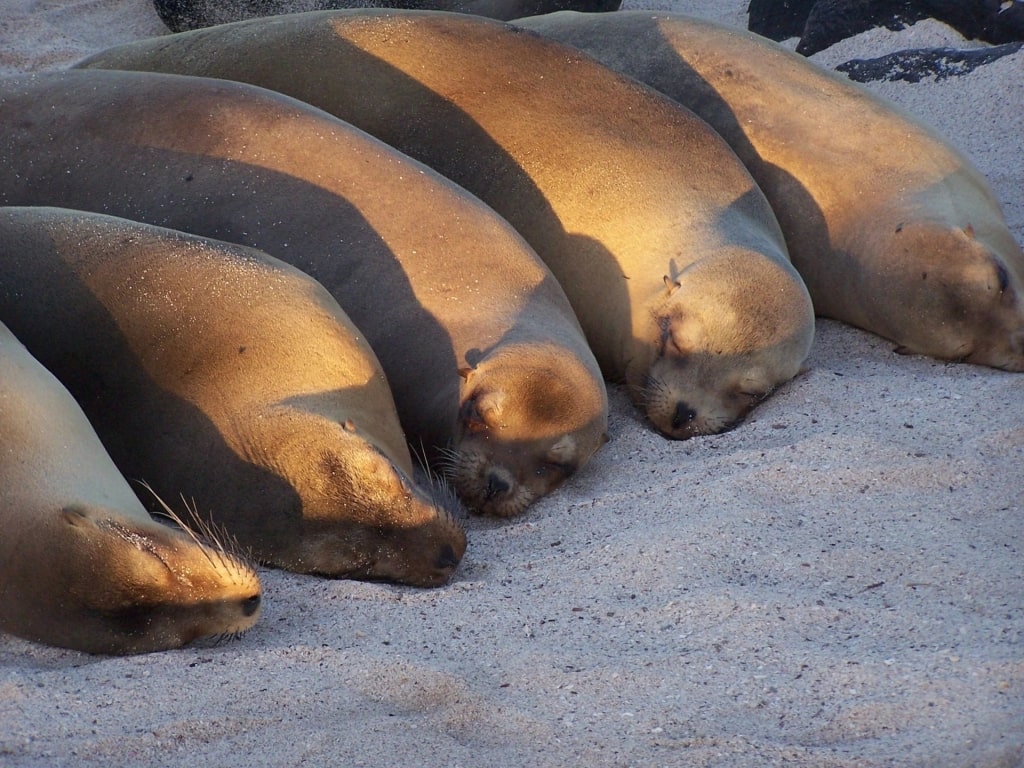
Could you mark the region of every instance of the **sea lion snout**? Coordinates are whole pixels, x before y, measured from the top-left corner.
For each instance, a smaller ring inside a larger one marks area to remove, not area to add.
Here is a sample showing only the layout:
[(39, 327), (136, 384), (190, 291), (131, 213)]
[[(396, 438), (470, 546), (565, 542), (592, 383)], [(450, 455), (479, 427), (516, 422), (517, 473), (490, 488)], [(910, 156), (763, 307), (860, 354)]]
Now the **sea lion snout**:
[(461, 558), (457, 556), (450, 544), (446, 544), (442, 546), (441, 551), (435, 564), (438, 570), (445, 571), (449, 573), (453, 572), (459, 563)]
[(487, 474), (486, 483), (485, 498), (489, 501), (497, 497), (507, 494), (512, 488), (514, 481), (505, 469), (493, 469)]
[(241, 605), (243, 616), (251, 617), (258, 613), (261, 609), (262, 599), (260, 594), (255, 594), (243, 600)]
[(697, 416), (697, 412), (684, 401), (681, 400), (676, 403), (675, 413), (672, 419), (672, 425), (673, 429), (680, 429), (694, 420)]

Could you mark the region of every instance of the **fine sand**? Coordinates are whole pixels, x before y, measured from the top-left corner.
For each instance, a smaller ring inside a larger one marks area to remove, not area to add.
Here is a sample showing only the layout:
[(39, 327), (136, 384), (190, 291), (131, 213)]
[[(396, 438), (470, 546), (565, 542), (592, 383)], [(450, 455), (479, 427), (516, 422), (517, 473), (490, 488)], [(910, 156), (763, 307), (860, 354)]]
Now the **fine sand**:
[[(0, 766), (651, 766), (1011, 768), (1024, 761), (1024, 375), (894, 355), (890, 342), (823, 320), (806, 373), (782, 389), (732, 433), (670, 444), (648, 430), (620, 393), (612, 392), (611, 442), (573, 482), (512, 522), (469, 519), (470, 548), (451, 585), (433, 590), (309, 578), (264, 569), (265, 614), (256, 628), (237, 642), (131, 658), (92, 657), (0, 636)], [(991, 182), (1018, 239), (1024, 238), (1024, 54), (1018, 53), (962, 77), (935, 82), (871, 85), (929, 122), (972, 158)], [(0, 74), (62, 67), (102, 47), (164, 31), (148, 0), (7, 1), (0, 3)], [(941, 24), (926, 21), (900, 33), (879, 30), (848, 40), (814, 58), (828, 65), (909, 47), (968, 44)], [(627, 3), (624, 7), (680, 10), (743, 26), (746, 1)]]

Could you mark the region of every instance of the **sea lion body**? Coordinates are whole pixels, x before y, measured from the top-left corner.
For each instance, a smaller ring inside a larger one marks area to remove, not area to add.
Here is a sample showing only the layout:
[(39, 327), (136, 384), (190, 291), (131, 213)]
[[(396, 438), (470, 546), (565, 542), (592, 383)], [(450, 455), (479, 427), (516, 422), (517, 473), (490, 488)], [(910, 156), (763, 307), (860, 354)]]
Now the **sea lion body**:
[(1024, 369), (1024, 259), (985, 180), (968, 159), (915, 119), (870, 92), (756, 35), (675, 14), (624, 12), (596, 17), (566, 12), (516, 23), (588, 52), (610, 67), (643, 81), (695, 111), (727, 140), (763, 188), (783, 228), (793, 263), (803, 276), (819, 314), (854, 324), (897, 342), (904, 351), (1018, 371)]
[(79, 400), (123, 473), (148, 483), (160, 498), (171, 502), (182, 497), (265, 563), (304, 573), (390, 580), (426, 586), (446, 582), (465, 550), (465, 534), (444, 507), (444, 499), (413, 484), (413, 466), (384, 376), (370, 348), (329, 294), (305, 274), (257, 251), (98, 214), (51, 208), (0, 208), (0, 317)]
[[(48, 204), (93, 210), (256, 247), (309, 273), (332, 293), (370, 343), (385, 370), (407, 439), (418, 450), (422, 447), (440, 464), (451, 464), (456, 491), (477, 510), (514, 515), (584, 465), (605, 440), (608, 402), (599, 369), (560, 286), (520, 236), (487, 206), (440, 175), (347, 124), (294, 99), (240, 83), (132, 72), (71, 71), (6, 80), (0, 87), (0, 155), (7, 172), (0, 181), (0, 200), (10, 204)], [(489, 422), (496, 399), (502, 399), (501, 419)]]
[(483, 199), (515, 226), (559, 278), (607, 378), (626, 382), (654, 425), (667, 435), (681, 438), (731, 427), (759, 399), (798, 372), (813, 339), (813, 313), (805, 289), (788, 260), (777, 222), (755, 183), (725, 143), (689, 111), (561, 46), (495, 21), (445, 13), (344, 11), (303, 14), (244, 22), (131, 44), (98, 54), (79, 66), (170, 71), (247, 81), (287, 93), (345, 119), (437, 169)]
[(0, 530), (0, 630), (34, 641), (93, 653), (130, 654), (175, 648), (200, 637), (240, 633), (251, 627), (260, 616), (261, 587), (254, 569), (241, 557), (153, 521), (117, 469), (73, 397), (0, 322)]

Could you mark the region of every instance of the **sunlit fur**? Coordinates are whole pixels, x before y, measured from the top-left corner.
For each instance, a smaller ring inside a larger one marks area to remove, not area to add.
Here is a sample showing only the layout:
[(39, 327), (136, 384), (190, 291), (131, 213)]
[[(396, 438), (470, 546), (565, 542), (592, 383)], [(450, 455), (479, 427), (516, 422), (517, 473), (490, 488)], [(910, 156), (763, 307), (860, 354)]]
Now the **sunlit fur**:
[[(382, 579), (429, 587), (447, 581), (465, 551), (465, 534), (448, 510), (434, 507), (443, 496), (415, 487), (413, 468), (388, 384), (372, 349), (326, 290), (307, 275), (258, 251), (104, 215), (55, 208), (7, 207), (0, 211), (0, 243), (17, 242), (17, 249), (0, 247), (0, 311), (17, 322), (27, 344), (44, 355), (72, 391), (84, 397), (95, 427), (126, 475), (147, 480), (154, 492), (169, 500), (185, 494), (201, 517), (226, 530), (261, 563), (325, 576)], [(89, 328), (89, 333), (62, 332), (72, 328)]]
[(130, 654), (175, 648), (201, 637), (235, 635), (249, 629), (260, 616), (261, 592), (258, 576), (248, 562), (217, 542), (207, 543), (190, 531), (176, 531), (151, 519), (115, 467), (70, 393), (0, 324), (0, 544), (0, 629), (34, 641), (93, 653)]
[[(631, 374), (639, 380), (629, 381), (631, 394), (655, 428), (668, 437), (679, 439), (729, 430), (780, 384), (795, 376), (809, 351), (813, 336), (812, 308), (801, 283), (790, 278), (791, 268), (753, 253), (733, 254), (740, 249), (720, 249), (682, 271), (675, 281), (668, 281), (659, 300), (651, 301), (651, 335), (658, 334), (657, 353), (646, 370), (638, 365)], [(803, 304), (804, 312), (792, 311)]]
[(404, 469), (399, 468), (363, 430), (351, 423), (341, 425), (319, 418), (315, 413), (291, 414), (283, 420), (297, 419), (289, 428), (268, 413), (265, 426), (278, 440), (259, 440), (265, 449), (260, 461), (282, 474), (302, 499), (301, 515), (281, 518), (271, 533), (254, 524), (248, 532), (257, 558), (293, 571), (335, 577), (393, 581), (418, 586), (437, 586), (448, 581), (466, 550), (466, 535), (454, 513), (459, 506), (444, 485), (429, 485), (422, 490)]
[[(443, 455), (442, 466), (462, 499), (473, 511), (507, 518), (521, 513), (535, 500), (551, 492), (583, 466), (607, 439), (606, 394), (603, 386), (586, 373), (582, 364), (559, 348), (535, 345), (523, 350), (509, 345), (465, 375), (458, 439)], [(494, 381), (500, 382), (500, 389), (492, 389)]]
[(805, 280), (818, 314), (851, 323), (896, 342), (898, 351), (1019, 371), (1024, 370), (1024, 253), (1009, 228), (988, 183), (968, 159), (925, 124), (860, 85), (756, 34), (680, 14), (637, 12), (606, 14), (553, 14), (516, 23), (582, 49), (603, 63), (659, 90), (694, 111), (729, 143), (768, 197), (782, 227), (793, 263)]

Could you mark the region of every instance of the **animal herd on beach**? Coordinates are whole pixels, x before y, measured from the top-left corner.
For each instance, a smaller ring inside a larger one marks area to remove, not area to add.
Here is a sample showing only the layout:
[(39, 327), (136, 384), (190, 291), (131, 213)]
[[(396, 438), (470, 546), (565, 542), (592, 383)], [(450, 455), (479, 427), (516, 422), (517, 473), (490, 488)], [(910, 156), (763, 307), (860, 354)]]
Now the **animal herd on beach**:
[(1024, 258), (987, 183), (967, 159), (929, 128), (858, 86), (757, 35), (677, 14), (617, 10), (618, 2), (439, 0), (417, 7), (331, 9), (233, 20), (159, 9), (184, 31), (103, 50), (69, 69), (0, 79), (0, 632), (90, 653), (130, 654), (178, 647), (200, 637), (242, 634), (260, 617), (262, 594), (254, 562), (306, 574), (436, 587), (449, 581), (467, 548), (461, 510), (511, 518), (571, 478), (608, 440), (607, 382), (622, 383), (655, 432), (676, 440), (726, 431), (801, 370), (813, 342), (815, 315), (841, 320), (889, 339), (901, 352), (1024, 372)]

